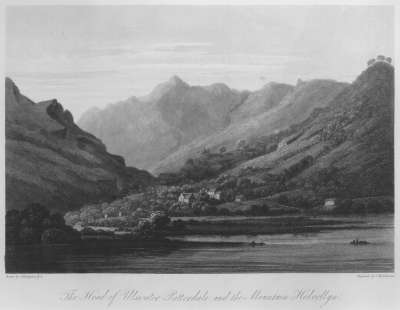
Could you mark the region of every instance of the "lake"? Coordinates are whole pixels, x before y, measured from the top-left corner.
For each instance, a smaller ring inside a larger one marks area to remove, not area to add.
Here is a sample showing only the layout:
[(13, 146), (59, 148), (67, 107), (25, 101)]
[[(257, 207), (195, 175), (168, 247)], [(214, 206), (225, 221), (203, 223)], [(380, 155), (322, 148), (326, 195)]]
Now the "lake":
[[(261, 273), (286, 272), (394, 272), (394, 219), (392, 215), (345, 218), (358, 222), (350, 228), (339, 227), (324, 229), (318, 232), (303, 234), (241, 235), (228, 236), (210, 235), (171, 236), (172, 240), (182, 241), (173, 246), (141, 247), (115, 247), (85, 248), (68, 245), (46, 246), (11, 246), (6, 249), (6, 271), (12, 273), (128, 273), (234, 273), (257, 272)], [(355, 246), (348, 243), (355, 238), (368, 241), (369, 245)], [(252, 241), (262, 244), (257, 246), (251, 245)]]

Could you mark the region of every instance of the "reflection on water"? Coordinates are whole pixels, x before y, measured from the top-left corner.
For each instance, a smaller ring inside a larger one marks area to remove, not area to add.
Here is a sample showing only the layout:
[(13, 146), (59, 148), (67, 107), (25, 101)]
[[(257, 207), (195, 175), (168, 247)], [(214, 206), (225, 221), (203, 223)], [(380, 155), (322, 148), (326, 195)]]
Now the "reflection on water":
[[(68, 246), (28, 246), (7, 248), (6, 259), (7, 272), (78, 272), (145, 273), (220, 273), (243, 272), (394, 272), (394, 238), (393, 217), (366, 218), (364, 224), (358, 229), (352, 230), (348, 229), (327, 231), (318, 233), (293, 235), (292, 234), (248, 236), (244, 235), (232, 236), (189, 236), (178, 238), (182, 240), (196, 242), (214, 242), (212, 243), (195, 243), (173, 248), (168, 247), (148, 248), (87, 248)], [(348, 243), (355, 238), (369, 241), (370, 245), (362, 246), (353, 246)], [(261, 246), (251, 246), (252, 241), (264, 244)], [(375, 228), (368, 228), (371, 224)], [(222, 246), (221, 242), (228, 242)]]

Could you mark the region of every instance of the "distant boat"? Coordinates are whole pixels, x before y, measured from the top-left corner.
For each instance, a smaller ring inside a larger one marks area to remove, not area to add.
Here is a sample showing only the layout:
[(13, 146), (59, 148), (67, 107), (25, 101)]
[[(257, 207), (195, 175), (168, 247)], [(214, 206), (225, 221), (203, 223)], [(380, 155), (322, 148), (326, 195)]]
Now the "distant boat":
[(369, 244), (369, 242), (361, 240), (355, 239), (353, 240), (349, 243), (356, 246), (361, 245), (365, 245)]

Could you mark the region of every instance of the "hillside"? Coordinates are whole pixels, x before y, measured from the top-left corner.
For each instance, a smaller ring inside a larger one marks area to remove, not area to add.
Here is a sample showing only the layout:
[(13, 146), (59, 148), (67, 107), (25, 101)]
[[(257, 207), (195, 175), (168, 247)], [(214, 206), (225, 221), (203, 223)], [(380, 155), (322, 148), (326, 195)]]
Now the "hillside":
[[(352, 84), (347, 86), (323, 108), (316, 109), (308, 118), (292, 126), (287, 130), (278, 134), (269, 136), (264, 142), (276, 142), (276, 149), (263, 154), (244, 157), (236, 163), (218, 171), (217, 183), (223, 187), (233, 180), (235, 189), (241, 191), (239, 184), (249, 184), (247, 195), (257, 197), (262, 197), (284, 193), (285, 198), (293, 191), (300, 190), (304, 195), (320, 199), (328, 197), (350, 198), (372, 196), (394, 196), (394, 70), (391, 65), (383, 62), (378, 62), (364, 70)], [(203, 165), (209, 164), (203, 155)], [(251, 144), (246, 148), (251, 149)]]
[(114, 198), (126, 189), (137, 190), (152, 182), (152, 176), (146, 172), (130, 167), (126, 167), (122, 157), (108, 153), (104, 144), (94, 136), (80, 129), (74, 122), (72, 114), (54, 99), (37, 103), (22, 95), (11, 79), (6, 78), (5, 85), (5, 98), (6, 168), (6, 209), (22, 208), (31, 203), (40, 203), (48, 207), (52, 210), (65, 211), (80, 207), (84, 203)]
[(107, 106), (104, 110), (92, 109), (88, 110), (81, 118), (78, 123), (81, 127), (102, 139), (111, 151), (125, 157), (128, 164), (142, 168), (149, 169), (158, 162), (188, 143), (195, 139), (209, 135), (226, 127), (230, 121), (230, 112), (244, 101), (246, 94), (233, 90), (222, 84), (215, 84), (204, 87), (189, 85), (174, 75), (169, 81), (159, 85), (147, 96), (140, 98), (132, 97), (126, 100)]
[(183, 166), (186, 160), (207, 148), (214, 149), (224, 146), (232, 149), (240, 139), (253, 139), (285, 128), (308, 117), (312, 110), (317, 107), (324, 107), (328, 101), (344, 88), (346, 84), (328, 80), (315, 80), (299, 83), (295, 86), (272, 82), (267, 84), (260, 90), (253, 92), (233, 90), (224, 84), (215, 84), (208, 86), (191, 86), (175, 76), (168, 81), (157, 86), (149, 95), (139, 98), (135, 97), (107, 106), (104, 110), (90, 109), (82, 116), (78, 123), (81, 127), (102, 139), (112, 152), (123, 155), (129, 164), (150, 170), (156, 174), (167, 172), (176, 172)]
[[(208, 149), (215, 152), (222, 147), (224, 147), (231, 151), (235, 151), (241, 140), (248, 143), (287, 129), (291, 126), (304, 120), (310, 115), (315, 108), (323, 108), (337, 95), (347, 86), (347, 84), (329, 80), (313, 80), (299, 83), (294, 87), (275, 83), (271, 84), (266, 89), (250, 94), (246, 101), (232, 113), (232, 121), (226, 128), (206, 137), (194, 140), (189, 144), (173, 153), (163, 160), (156, 166), (152, 169), (153, 173), (158, 174), (168, 172), (177, 172), (189, 158), (196, 157), (203, 149)], [(269, 103), (265, 106), (254, 102), (257, 96), (259, 101)], [(245, 111), (249, 117), (243, 116)], [(260, 105), (264, 109), (258, 109)]]

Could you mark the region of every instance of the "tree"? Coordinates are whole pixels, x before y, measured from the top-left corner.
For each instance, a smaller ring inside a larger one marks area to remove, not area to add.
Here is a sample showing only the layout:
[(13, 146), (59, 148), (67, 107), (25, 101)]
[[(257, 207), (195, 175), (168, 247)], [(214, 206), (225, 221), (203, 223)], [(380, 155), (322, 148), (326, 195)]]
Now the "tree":
[(81, 221), (80, 216), (80, 212), (78, 211), (69, 211), (71, 212), (67, 212), (64, 216), (64, 218), (66, 225), (73, 226), (77, 223)]
[(386, 57), (386, 63), (387, 61), (390, 65), (392, 61), (392, 58), (390, 57)]
[(269, 210), (269, 207), (266, 205), (252, 205), (249, 210), (249, 213), (252, 215), (256, 215), (256, 216), (268, 214)]
[(19, 242), (19, 234), (21, 218), (20, 212), (17, 210), (8, 210), (6, 214), (6, 240), (7, 244), (14, 244)]
[(376, 60), (373, 58), (374, 59), (370, 59), (367, 63), (368, 67), (369, 66), (375, 63)]
[(65, 231), (57, 228), (51, 228), (46, 230), (42, 233), (41, 238), (42, 243), (49, 244), (63, 243), (67, 242), (67, 235)]
[(287, 205), (289, 203), (289, 199), (288, 199), (287, 195), (283, 194), (279, 196), (277, 200), (278, 202), (279, 203), (285, 205)]
[(174, 220), (176, 221), (172, 221), (171, 225), (171, 229), (175, 231), (183, 231), (185, 229), (185, 225), (184, 221), (180, 220)]
[(202, 207), (202, 212), (207, 215), (216, 215), (218, 213), (218, 209), (214, 206), (206, 206)]
[(221, 208), (218, 210), (218, 214), (221, 215), (226, 215), (224, 216), (230, 215), (230, 211), (226, 208)]
[(60, 213), (53, 213), (50, 217), (51, 226), (57, 228), (61, 228), (65, 227), (65, 221), (63, 217)]
[(158, 212), (159, 213), (152, 214), (150, 218), (151, 224), (152, 222), (153, 227), (156, 231), (165, 229), (170, 222), (170, 218), (164, 213)]
[(386, 60), (385, 59), (385, 56), (383, 55), (378, 55), (377, 58), (377, 60), (382, 61)]
[(154, 237), (154, 232), (152, 223), (148, 220), (143, 220), (139, 222), (139, 223), (135, 228), (133, 233), (134, 237), (137, 237), (141, 239), (150, 239)]
[(210, 154), (210, 150), (208, 148), (204, 148), (201, 154), (205, 156), (208, 156)]
[(360, 200), (354, 200), (352, 204), (352, 210), (357, 214), (365, 214), (367, 210), (366, 209), (366, 205)]
[(246, 140), (242, 140), (244, 139), (240, 140), (239, 140), (236, 145), (236, 148), (241, 150), (245, 148), (247, 145)]
[(42, 205), (36, 203), (32, 204), (31, 204), (21, 212), (21, 218), (26, 220), (26, 224), (33, 227), (37, 228), (41, 227), (42, 224), (44, 219), (49, 217), (50, 214), (47, 208)]
[(6, 214), (6, 224), (12, 226), (18, 226), (20, 223), (21, 219), (21, 215), (19, 211), (17, 210), (8, 210)]
[[(6, 217), (6, 226), (7, 242), (14, 243), (37, 243), (44, 239), (45, 241), (54, 239), (53, 234), (49, 235), (55, 228), (58, 232), (57, 237), (61, 234), (72, 238), (76, 232), (70, 227), (65, 225), (65, 221), (61, 214), (55, 213), (51, 215), (47, 208), (39, 204), (30, 204), (28, 207), (21, 211), (8, 211)], [(44, 235), (42, 234), (46, 231), (48, 232)]]
[(80, 220), (85, 223), (94, 223), (96, 219), (98, 219), (102, 217), (102, 212), (99, 206), (95, 205), (88, 205), (81, 209), (80, 218)]
[(235, 200), (235, 191), (231, 189), (227, 189), (222, 192), (222, 199), (226, 202), (230, 202)]
[(34, 230), (32, 227), (24, 227), (20, 230), (19, 235), (19, 240), (24, 243), (34, 243), (36, 238)]
[(342, 214), (347, 214), (351, 212), (352, 204), (352, 200), (350, 199), (342, 199), (344, 200), (340, 200), (337, 202), (337, 206), (334, 210), (335, 213)]

